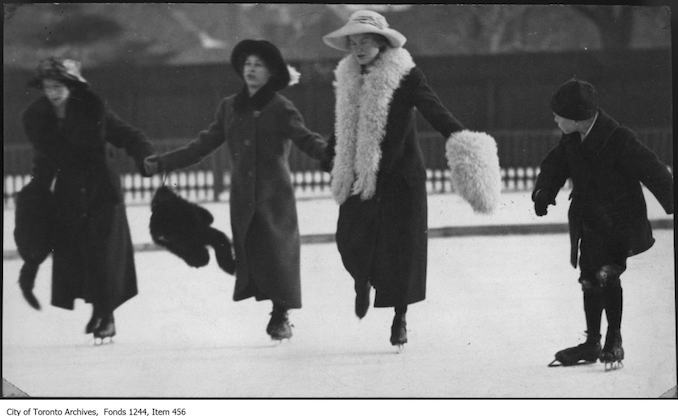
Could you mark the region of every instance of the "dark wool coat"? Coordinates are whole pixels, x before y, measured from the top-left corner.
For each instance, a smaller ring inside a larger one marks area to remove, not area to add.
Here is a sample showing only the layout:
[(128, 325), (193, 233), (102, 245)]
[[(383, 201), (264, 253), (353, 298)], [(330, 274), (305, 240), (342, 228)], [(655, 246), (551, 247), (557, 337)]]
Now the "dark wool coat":
[[(396, 80), (396, 88), (388, 105), (383, 138), (379, 147), (381, 156), (378, 165), (375, 194), (370, 198), (363, 200), (360, 195), (351, 195), (341, 204), (336, 235), (338, 247), (344, 266), (354, 279), (369, 279), (376, 291), (374, 307), (389, 307), (409, 304), (425, 299), (427, 258), (427, 198), (425, 165), (415, 126), (415, 108), (446, 139), (453, 132), (462, 130), (463, 126), (442, 104), (438, 97), (429, 86), (423, 73), (418, 67), (411, 67), (400, 80)], [(345, 128), (350, 131), (351, 127), (343, 126), (338, 115), (336, 133)], [(336, 139), (334, 135), (330, 141), (331, 152), (340, 150), (335, 144)], [(337, 156), (331, 153), (335, 164), (333, 172), (337, 172)], [(337, 109), (344, 105), (338, 95)], [(364, 97), (370, 100), (380, 100), (384, 97)], [(370, 103), (360, 101), (363, 107)], [(336, 72), (341, 71), (341, 63)]]
[(56, 208), (52, 282), (52, 305), (72, 310), (75, 298), (112, 310), (137, 294), (136, 275), (131, 241), (119, 176), (113, 165), (113, 151), (109, 144), (126, 150), (135, 160), (141, 172), (144, 157), (153, 153), (151, 144), (141, 132), (127, 125), (105, 106), (104, 102), (86, 87), (72, 89), (66, 107), (66, 118), (60, 123), (52, 106), (46, 97), (39, 98), (28, 107), (23, 115), (24, 129), (34, 148), (33, 181), (48, 189), (55, 178), (54, 193)]
[(571, 203), (568, 216), (571, 238), (571, 263), (575, 266), (581, 232), (583, 223), (607, 240), (612, 246), (617, 247), (628, 257), (648, 250), (654, 243), (641, 183), (653, 193), (667, 213), (673, 213), (673, 178), (667, 168), (652, 151), (639, 142), (634, 132), (620, 124), (601, 110), (590, 132), (582, 142), (579, 133), (564, 134), (556, 147), (549, 153), (541, 164), (533, 195), (540, 190), (546, 193), (548, 200), (553, 201), (559, 190), (570, 177), (572, 181)]
[(236, 261), (236, 281), (233, 298), (236, 302), (253, 296), (258, 300), (268, 299), (287, 308), (301, 308), (300, 269), (300, 242), (295, 199), (288, 159), (292, 143), (308, 155), (317, 159), (324, 155), (326, 142), (322, 137), (308, 130), (293, 103), (279, 94), (264, 88), (249, 101), (244, 92), (226, 98), (219, 104), (213, 123), (194, 140), (181, 148), (160, 156), (159, 160), (162, 170), (172, 170), (182, 168), (196, 163), (226, 142), (229, 148), (232, 162), (230, 200), (230, 213)]

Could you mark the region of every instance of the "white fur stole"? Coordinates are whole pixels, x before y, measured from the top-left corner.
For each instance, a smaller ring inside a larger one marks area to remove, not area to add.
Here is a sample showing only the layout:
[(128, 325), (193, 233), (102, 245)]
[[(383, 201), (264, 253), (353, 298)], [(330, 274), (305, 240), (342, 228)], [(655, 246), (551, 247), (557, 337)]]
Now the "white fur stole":
[(389, 110), (394, 91), (398, 88), (402, 80), (415, 66), (413, 59), (407, 50), (400, 48), (384, 50), (367, 75), (361, 75), (360, 66), (352, 55), (347, 56), (340, 61), (335, 70), (336, 115), (335, 122), (336, 147), (332, 173), (331, 189), (335, 199), (340, 205), (351, 195), (360, 194), (362, 200), (370, 199), (376, 191), (376, 183), (381, 157), (381, 144), (384, 138)]

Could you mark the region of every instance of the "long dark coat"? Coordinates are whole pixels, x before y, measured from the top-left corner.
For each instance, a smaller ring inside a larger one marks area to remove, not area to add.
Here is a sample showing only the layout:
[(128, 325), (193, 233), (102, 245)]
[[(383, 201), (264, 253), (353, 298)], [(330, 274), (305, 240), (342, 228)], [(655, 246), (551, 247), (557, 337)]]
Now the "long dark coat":
[(571, 203), (568, 216), (571, 239), (571, 262), (575, 267), (583, 222), (615, 247), (619, 247), (628, 257), (648, 250), (654, 243), (641, 183), (653, 193), (667, 213), (673, 213), (673, 178), (666, 166), (658, 160), (655, 154), (640, 142), (633, 131), (623, 126), (601, 110), (590, 132), (582, 142), (579, 133), (564, 134), (556, 147), (550, 151), (541, 164), (533, 195), (539, 190), (545, 191), (549, 200), (554, 201), (558, 192), (569, 177), (572, 181)]
[(46, 97), (39, 98), (28, 107), (23, 115), (24, 130), (34, 149), (33, 177), (36, 183), (49, 189), (53, 180), (56, 211), (55, 238), (53, 256), (52, 291), (52, 305), (73, 310), (74, 299), (79, 298), (111, 311), (137, 294), (136, 274), (131, 241), (119, 176), (113, 163), (113, 150), (110, 145), (125, 149), (141, 169), (144, 157), (153, 153), (151, 144), (141, 132), (127, 125), (108, 109), (100, 98), (86, 87), (79, 87), (72, 90), (66, 105), (66, 115), (63, 122), (59, 122), (53, 107)]
[[(384, 136), (380, 146), (381, 154), (378, 171), (376, 191), (372, 198), (362, 201), (359, 195), (350, 196), (340, 207), (336, 236), (338, 247), (344, 266), (354, 279), (369, 279), (376, 291), (374, 307), (390, 307), (414, 303), (425, 299), (427, 258), (427, 198), (425, 165), (415, 126), (415, 108), (445, 139), (453, 132), (461, 131), (464, 127), (442, 104), (435, 92), (430, 88), (422, 71), (415, 66), (403, 77), (390, 102)], [(330, 139), (330, 149), (334, 149), (336, 137)]]
[(230, 200), (230, 213), (236, 259), (236, 281), (233, 299), (239, 301), (253, 296), (258, 300), (268, 299), (287, 308), (301, 308), (300, 267), (300, 242), (296, 206), (288, 159), (292, 143), (309, 156), (319, 159), (325, 154), (326, 141), (320, 136), (308, 130), (294, 104), (281, 95), (263, 88), (249, 101), (244, 92), (226, 98), (219, 104), (213, 123), (194, 140), (183, 147), (160, 156), (160, 166), (165, 170), (173, 170), (195, 164), (226, 142), (229, 148), (232, 162)]

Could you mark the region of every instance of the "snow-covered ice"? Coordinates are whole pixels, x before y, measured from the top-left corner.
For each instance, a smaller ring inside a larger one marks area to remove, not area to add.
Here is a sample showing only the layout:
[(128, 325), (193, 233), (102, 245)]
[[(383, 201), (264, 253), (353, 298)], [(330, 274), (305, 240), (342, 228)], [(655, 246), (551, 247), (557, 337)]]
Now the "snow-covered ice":
[(650, 251), (629, 259), (629, 268), (622, 278), (624, 289), (624, 317), (622, 327), (626, 356), (624, 369), (606, 373), (600, 363), (574, 367), (547, 368), (556, 350), (582, 341), (585, 325), (577, 272), (568, 265), (568, 239), (566, 234), (482, 237), (436, 238), (429, 241), (428, 298), (410, 307), (408, 314), (409, 342), (404, 353), (398, 355), (388, 341), (392, 309), (371, 309), (361, 322), (353, 314), (353, 283), (344, 270), (334, 244), (302, 245), (302, 277), (303, 309), (290, 312), (295, 334), (291, 341), (276, 346), (265, 334), (270, 302), (232, 301), (233, 277), (221, 272), (213, 261), (203, 269), (190, 269), (181, 260), (164, 251), (136, 253), (140, 294), (115, 311), (118, 333), (113, 344), (94, 348), (83, 330), (91, 310), (79, 300), (73, 313), (49, 306), (51, 260), (42, 264), (34, 290), (44, 309), (36, 312), (23, 301), (16, 281), (20, 260), (3, 260), (3, 376), (31, 396), (48, 397), (463, 397), (493, 398), (498, 397), (657, 397), (676, 385), (676, 338), (673, 230), (656, 230), (657, 243)]

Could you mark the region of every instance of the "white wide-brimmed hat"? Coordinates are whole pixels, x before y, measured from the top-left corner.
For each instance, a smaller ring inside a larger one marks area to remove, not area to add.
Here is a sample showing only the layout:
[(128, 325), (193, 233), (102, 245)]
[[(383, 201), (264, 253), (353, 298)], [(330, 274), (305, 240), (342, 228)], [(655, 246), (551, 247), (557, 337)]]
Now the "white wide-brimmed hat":
[(367, 33), (374, 33), (384, 36), (394, 48), (402, 47), (406, 41), (406, 37), (399, 32), (390, 28), (384, 16), (376, 12), (369, 10), (360, 10), (353, 13), (349, 18), (349, 20), (343, 27), (328, 34), (323, 37), (324, 43), (333, 48), (345, 51), (349, 50), (346, 37), (352, 35)]

